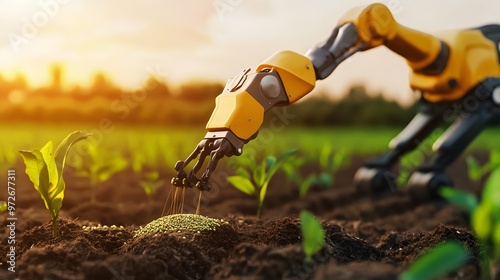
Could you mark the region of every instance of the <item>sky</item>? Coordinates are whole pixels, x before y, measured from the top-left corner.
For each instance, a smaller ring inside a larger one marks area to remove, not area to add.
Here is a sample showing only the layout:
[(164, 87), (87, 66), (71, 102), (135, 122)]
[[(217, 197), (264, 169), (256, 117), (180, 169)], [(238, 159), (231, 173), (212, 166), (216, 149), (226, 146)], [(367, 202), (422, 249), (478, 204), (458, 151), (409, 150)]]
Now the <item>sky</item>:
[[(374, 3), (366, 0), (317, 0), (313, 1), (285, 0), (143, 0), (139, 1), (105, 0), (0, 0), (0, 17), (3, 21), (0, 27), (0, 75), (12, 77), (19, 73), (26, 75), (32, 87), (49, 83), (51, 65), (59, 62), (66, 70), (65, 82), (67, 86), (78, 84), (87, 85), (96, 71), (103, 71), (118, 85), (130, 89), (139, 88), (147, 76), (154, 75), (174, 84), (195, 80), (215, 80), (223, 82), (248, 67), (255, 68), (258, 64), (277, 51), (290, 50), (303, 54), (327, 38), (341, 16), (352, 7)], [(406, 104), (416, 99), (408, 85), (408, 68), (404, 60), (383, 47), (357, 54), (340, 65), (329, 78), (318, 82), (314, 92), (330, 92), (334, 98), (338, 97), (354, 84), (364, 84), (371, 93), (383, 92), (387, 98)], [(389, 7), (400, 24), (429, 33), (452, 29), (469, 28), (491, 23), (500, 23), (500, 0), (379, 0)]]

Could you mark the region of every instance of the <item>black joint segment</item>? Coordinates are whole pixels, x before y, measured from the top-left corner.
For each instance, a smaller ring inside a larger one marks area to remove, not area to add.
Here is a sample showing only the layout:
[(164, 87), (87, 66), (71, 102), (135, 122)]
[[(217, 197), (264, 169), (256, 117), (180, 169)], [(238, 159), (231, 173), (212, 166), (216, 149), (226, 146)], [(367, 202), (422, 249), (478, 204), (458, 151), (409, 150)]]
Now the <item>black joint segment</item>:
[(232, 154), (236, 154), (239, 155), (244, 147), (245, 141), (239, 138), (233, 133), (230, 131), (217, 131), (213, 132), (209, 132), (205, 135), (205, 139), (217, 139), (224, 138), (228, 140), (235, 150)]
[(389, 170), (400, 158), (402, 154), (399, 150), (394, 149), (389, 151), (385, 154), (382, 156), (378, 158), (368, 160), (365, 164), (365, 167), (369, 168), (384, 169)]
[(385, 196), (396, 191), (396, 175), (389, 170), (384, 168), (375, 168), (361, 167), (356, 173), (354, 177), (356, 188), (359, 193), (373, 197), (380, 197)]
[(334, 70), (338, 65), (335, 64), (335, 59), (328, 51), (321, 48), (316, 48), (305, 54), (311, 61), (313, 65), (316, 75), (316, 80), (322, 80), (328, 77)]
[(326, 42), (321, 46), (307, 52), (305, 56), (311, 60), (315, 71), (317, 80), (321, 80), (327, 77), (336, 69), (338, 65), (348, 57), (356, 52), (351, 50), (358, 42), (359, 38), (357, 30), (354, 24), (348, 23), (336, 28)]
[[(427, 75), (437, 75), (443, 72), (447, 65), (449, 58), (450, 50), (448, 46), (442, 41), (441, 42), (441, 48), (439, 53), (435, 60), (429, 65), (422, 69), (416, 71), (414, 72), (422, 74)], [(456, 79), (455, 82), (453, 86), (451, 85), (449, 81), (449, 86), (452, 88), (456, 87)]]
[(191, 176), (186, 182), (185, 186), (191, 188), (196, 187), (194, 186), (198, 186), (197, 185), (200, 180), (194, 176)]
[(184, 165), (184, 161), (178, 160), (180, 161), (177, 161), (174, 167), (174, 168), (176, 171), (180, 171), (183, 165)]
[(203, 178), (197, 182), (195, 186), (201, 191), (209, 191), (211, 190), (211, 186), (208, 181), (208, 178)]
[(183, 180), (177, 177), (174, 177), (173, 179), (172, 177), (171, 184), (177, 187), (181, 187), (183, 186), (182, 182)]
[(477, 28), (485, 37), (492, 41), (495, 45), (497, 50), (498, 61), (500, 64), (500, 25), (496, 24), (492, 24), (483, 26)]
[(409, 193), (411, 198), (414, 202), (418, 204), (427, 202), (432, 201), (443, 201), (443, 198), (440, 196), (439, 191), (442, 187), (453, 187), (453, 182), (449, 176), (445, 173), (441, 171), (437, 171), (426, 172), (418, 171), (412, 174), (408, 181), (409, 189)]

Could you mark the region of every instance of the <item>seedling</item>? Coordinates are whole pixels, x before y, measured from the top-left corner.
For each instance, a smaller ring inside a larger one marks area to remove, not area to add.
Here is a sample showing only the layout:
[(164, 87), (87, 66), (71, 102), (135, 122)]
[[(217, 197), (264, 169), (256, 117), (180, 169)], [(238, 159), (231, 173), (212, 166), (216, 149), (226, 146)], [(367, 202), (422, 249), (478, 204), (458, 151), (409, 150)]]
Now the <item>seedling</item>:
[(448, 241), (435, 247), (418, 258), (407, 271), (400, 275), (399, 280), (420, 280), (433, 279), (444, 276), (462, 266), (467, 260), (469, 253), (460, 242), (454, 241)]
[(493, 249), (492, 256), (496, 261), (500, 261), (500, 168), (496, 168), (491, 174), (486, 183), (485, 188), (482, 194), (482, 198), (481, 202), (472, 214), (472, 226), (481, 240), (486, 244), (493, 244)]
[(283, 153), (277, 158), (270, 156), (263, 160), (260, 164), (256, 164), (254, 159), (250, 156), (244, 157), (240, 162), (240, 167), (235, 171), (237, 175), (228, 177), (227, 180), (240, 191), (252, 196), (256, 196), (258, 202), (257, 215), (260, 219), (262, 206), (266, 195), (268, 186), (272, 178), (275, 174), (297, 151), (296, 148)]
[(319, 164), (322, 172), (319, 175), (315, 183), (323, 187), (327, 187), (333, 185), (334, 175), (339, 169), (348, 164), (349, 158), (345, 151), (340, 151), (334, 152), (332, 146), (328, 145), (322, 146), (319, 156)]
[(142, 236), (147, 234), (151, 234), (175, 232), (191, 232), (200, 233), (204, 231), (215, 231), (221, 226), (225, 224), (228, 225), (228, 223), (221, 219), (215, 219), (195, 214), (176, 214), (172, 215), (164, 216), (151, 222), (144, 227), (140, 228), (135, 234), (134, 237)]
[(118, 155), (106, 156), (99, 152), (95, 144), (87, 144), (88, 158), (88, 164), (85, 164), (83, 158), (76, 158), (73, 167), (77, 170), (75, 174), (78, 176), (88, 178), (90, 182), (91, 190), (91, 195), (90, 202), (95, 204), (96, 198), (96, 189), (99, 184), (106, 181), (115, 174), (123, 170), (128, 166), (128, 162), (122, 157)]
[[(486, 251), (483, 256), (483, 279), (489, 279), (489, 271), (488, 267), (491, 259), (500, 261), (500, 167), (493, 171), (487, 181), (482, 194), (482, 198), (480, 204), (473, 195), (450, 188), (443, 188), (439, 191), (441, 196), (469, 211), (472, 217), (471, 224), (479, 239), (482, 247)], [(489, 248), (493, 248), (491, 251)]]
[(310, 174), (304, 178), (301, 174), (299, 169), (308, 162), (304, 158), (296, 157), (292, 160), (286, 162), (283, 167), (288, 179), (290, 180), (299, 186), (299, 195), (303, 200), (311, 186), (316, 185), (316, 186), (327, 187), (333, 184), (335, 173), (349, 162), (349, 161), (346, 151), (341, 151), (334, 153), (331, 146), (324, 146), (321, 150), (319, 156), (319, 166), (322, 171), (318, 174)]
[(300, 215), (301, 220), (302, 238), (302, 245), (304, 253), (306, 257), (306, 261), (311, 261), (313, 255), (320, 251), (324, 247), (325, 243), (325, 232), (320, 223), (310, 212), (306, 211), (302, 211)]
[(54, 152), (53, 147), (53, 142), (49, 141), (41, 150), (24, 151), (20, 151), (26, 167), (25, 171), (44, 202), (46, 208), (50, 211), (52, 223), (52, 229), (53, 237), (58, 237), (58, 231), (57, 220), (64, 196), (65, 184), (63, 177), (63, 173), (67, 155), (70, 149), (73, 144), (90, 136), (80, 131), (76, 131), (66, 137), (59, 145)]
[(152, 195), (164, 184), (164, 180), (160, 180), (159, 177), (159, 173), (156, 171), (153, 171), (145, 173), (144, 178), (144, 179), (139, 182), (140, 186), (142, 187), (148, 198), (149, 199), (151, 199)]
[(493, 170), (500, 167), (500, 151), (491, 151), (490, 154), (489, 161), (482, 166), (478, 162), (473, 156), (468, 156), (466, 160), (468, 168), (468, 175), (471, 180), (477, 182), (487, 174)]

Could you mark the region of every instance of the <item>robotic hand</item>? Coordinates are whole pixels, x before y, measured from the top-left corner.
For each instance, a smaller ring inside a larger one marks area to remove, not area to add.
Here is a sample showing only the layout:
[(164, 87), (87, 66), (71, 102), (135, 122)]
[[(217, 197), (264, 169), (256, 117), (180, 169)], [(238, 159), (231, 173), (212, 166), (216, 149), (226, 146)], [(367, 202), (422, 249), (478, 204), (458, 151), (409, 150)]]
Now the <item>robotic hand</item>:
[[(422, 95), (422, 110), (412, 121), (390, 144), (391, 150), (380, 158), (369, 162), (356, 173), (355, 181), (359, 189), (370, 192), (382, 192), (393, 188), (388, 172), (402, 155), (416, 148), (436, 127), (447, 119), (446, 115), (474, 94), (479, 103), (476, 110), (460, 116), (435, 144), (436, 156), (410, 178), (410, 183), (426, 188), (432, 184), (433, 191), (442, 184), (452, 184), (444, 172), (445, 167), (452, 163), (494, 116), (500, 115), (500, 25), (491, 25), (473, 29), (443, 32), (437, 37), (405, 27), (397, 23), (388, 8), (381, 3), (352, 9), (342, 17), (331, 35), (324, 43), (302, 55), (289, 51), (277, 52), (253, 70), (247, 68), (239, 75), (228, 81), (223, 92), (216, 99), (216, 106), (206, 126), (208, 133), (186, 160), (177, 162), (175, 166), (177, 174), (172, 180), (173, 185), (181, 187), (196, 187), (202, 191), (210, 190), (209, 179), (219, 160), (225, 156), (241, 155), (245, 144), (257, 136), (258, 131), (263, 122), (264, 113), (273, 107), (293, 104), (311, 91), (315, 86), (315, 82), (329, 76), (341, 62), (358, 52), (384, 45), (397, 54), (405, 58), (410, 68), (410, 86)], [(196, 174), (208, 156), (210, 160), (200, 179)], [(193, 170), (187, 173), (185, 168), (199, 156)]]

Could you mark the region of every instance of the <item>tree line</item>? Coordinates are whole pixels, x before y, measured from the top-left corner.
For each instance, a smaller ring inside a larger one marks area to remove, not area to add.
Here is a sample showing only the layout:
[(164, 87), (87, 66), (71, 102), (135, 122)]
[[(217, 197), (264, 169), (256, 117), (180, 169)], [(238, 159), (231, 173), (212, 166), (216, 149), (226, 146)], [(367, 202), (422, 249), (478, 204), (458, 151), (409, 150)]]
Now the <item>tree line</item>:
[[(106, 75), (99, 73), (95, 75), (92, 83), (87, 87), (76, 86), (67, 90), (62, 84), (62, 69), (54, 67), (51, 74), (52, 82), (47, 86), (31, 89), (21, 75), (9, 81), (0, 77), (0, 120), (4, 122), (20, 121), (27, 122), (97, 122), (103, 119), (132, 124), (152, 124), (197, 125), (206, 123), (212, 112), (215, 105), (215, 97), (222, 92), (224, 84), (215, 82), (191, 82), (174, 89), (167, 82), (150, 77), (141, 87), (135, 90), (124, 90), (114, 84)], [(288, 107), (287, 110), (295, 116), (292, 123), (299, 125), (369, 125), (402, 126), (408, 123), (417, 111), (417, 105), (405, 108), (395, 102), (384, 99), (381, 95), (369, 96), (363, 86), (353, 86), (341, 101), (332, 101), (326, 98), (327, 94), (321, 94)]]

